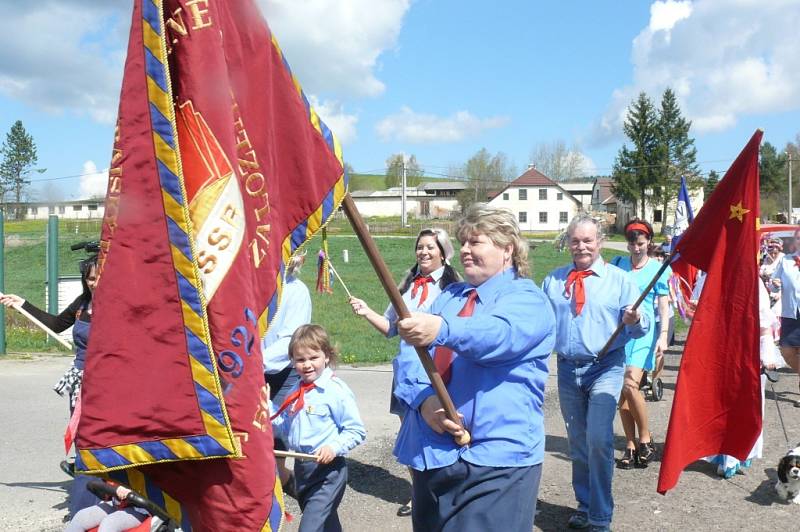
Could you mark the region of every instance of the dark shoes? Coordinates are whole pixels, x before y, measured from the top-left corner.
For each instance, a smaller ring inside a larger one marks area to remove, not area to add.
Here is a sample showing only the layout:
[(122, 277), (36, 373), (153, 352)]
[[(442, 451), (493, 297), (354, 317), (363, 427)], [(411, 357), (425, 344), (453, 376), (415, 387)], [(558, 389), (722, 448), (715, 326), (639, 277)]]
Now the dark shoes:
[(642, 468), (647, 467), (648, 463), (654, 459), (656, 455), (656, 450), (654, 445), (652, 441), (650, 442), (640, 443), (637, 454), (638, 454), (637, 466)]
[(61, 470), (71, 477), (75, 478), (75, 466), (74, 462), (69, 462), (65, 460), (60, 462), (60, 466)]
[(410, 500), (409, 502), (405, 504), (398, 508), (397, 512), (397, 516), (402, 517), (406, 517), (411, 515), (412, 511), (412, 504)]
[(636, 449), (626, 448), (621, 458), (617, 460), (617, 466), (619, 469), (628, 470), (633, 468), (638, 462), (638, 452)]
[(569, 519), (567, 524), (568, 528), (576, 530), (588, 529), (590, 525), (587, 513), (578, 512), (571, 515)]
[(640, 468), (646, 468), (651, 461), (653, 461), (656, 455), (656, 448), (652, 441), (648, 442), (640, 443), (638, 449), (626, 448), (621, 458), (617, 459), (617, 466), (619, 469), (628, 470), (635, 467)]
[(582, 512), (575, 512), (569, 519), (567, 525), (569, 529), (578, 530), (583, 530), (587, 529), (591, 532), (610, 532), (610, 529), (608, 525), (594, 525), (590, 524), (587, 514)]

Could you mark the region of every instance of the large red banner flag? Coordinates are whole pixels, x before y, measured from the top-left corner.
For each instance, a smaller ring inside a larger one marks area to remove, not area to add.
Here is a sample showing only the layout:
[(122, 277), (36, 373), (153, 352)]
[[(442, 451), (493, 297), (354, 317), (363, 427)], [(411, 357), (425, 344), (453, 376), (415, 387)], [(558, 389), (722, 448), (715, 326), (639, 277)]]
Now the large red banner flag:
[(758, 130), (731, 166), (678, 244), (677, 251), (684, 261), (708, 273), (684, 349), (668, 429), (657, 489), (662, 494), (674, 487), (683, 469), (692, 462), (706, 456), (724, 454), (743, 460), (747, 458), (761, 431), (761, 409), (757, 255), (759, 247), (758, 225), (759, 207), (759, 148), (763, 132)]
[(77, 434), (78, 470), (119, 476), (196, 530), (278, 530), (282, 521), (282, 495), (275, 474), (271, 432), (259, 340), (277, 309), (285, 266), (293, 254), (331, 219), (346, 190), (340, 147), (334, 136), (309, 105), (253, 0), (135, 0), (101, 239), (100, 280), (94, 298), (93, 321), (82, 394), (82, 415)]

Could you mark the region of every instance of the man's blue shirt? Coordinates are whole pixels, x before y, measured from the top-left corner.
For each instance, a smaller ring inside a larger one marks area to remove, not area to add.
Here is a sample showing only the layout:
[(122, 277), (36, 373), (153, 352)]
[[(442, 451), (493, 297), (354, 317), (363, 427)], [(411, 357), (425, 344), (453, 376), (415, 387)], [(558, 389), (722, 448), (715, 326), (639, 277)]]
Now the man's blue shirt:
[[(557, 328), (555, 352), (562, 357), (580, 362), (586, 362), (594, 360), (620, 322), (625, 308), (634, 304), (639, 295), (638, 289), (628, 274), (618, 267), (606, 263), (599, 257), (590, 268), (594, 274), (584, 278), (585, 296), (586, 301), (579, 316), (575, 314), (574, 285), (568, 297), (565, 288), (568, 275), (574, 268), (573, 264), (558, 268), (545, 277), (542, 288), (552, 306), (555, 316)], [(618, 349), (624, 349), (625, 344), (632, 338), (639, 338), (645, 335), (651, 323), (647, 312), (641, 312), (641, 319), (637, 324), (625, 326), (610, 348), (609, 353)]]

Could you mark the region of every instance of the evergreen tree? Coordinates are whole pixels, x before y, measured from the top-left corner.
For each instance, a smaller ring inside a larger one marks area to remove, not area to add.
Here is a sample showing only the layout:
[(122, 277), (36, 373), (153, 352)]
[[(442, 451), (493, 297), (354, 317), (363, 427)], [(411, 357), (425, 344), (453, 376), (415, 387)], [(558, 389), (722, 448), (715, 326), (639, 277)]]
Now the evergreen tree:
[(641, 211), (641, 216), (645, 214), (647, 198), (658, 184), (659, 178), (658, 166), (663, 160), (659, 139), (658, 117), (652, 102), (642, 91), (629, 108), (623, 129), (632, 147), (623, 146), (617, 156), (612, 175), (614, 182), (612, 189), (617, 197), (633, 203), (635, 217), (637, 213), (637, 200)]
[(658, 185), (655, 190), (657, 196), (662, 202), (664, 213), (668, 212), (668, 204), (676, 198), (681, 176), (685, 178), (690, 189), (697, 189), (704, 185), (699, 175), (699, 171), (696, 161), (696, 150), (693, 138), (689, 137), (691, 122), (683, 118), (675, 93), (668, 87), (663, 93), (658, 121), (658, 144), (657, 152), (661, 160), (660, 166), (656, 168), (658, 175)]
[(760, 158), (759, 162), (760, 178), (760, 190), (763, 195), (783, 195), (788, 187), (787, 183), (786, 156), (784, 153), (778, 153), (776, 148), (768, 142), (764, 142), (760, 148)]
[(719, 181), (719, 175), (715, 170), (711, 170), (704, 184), (704, 201), (707, 201), (713, 191), (716, 187)]
[(784, 209), (788, 209), (788, 179), (787, 158), (785, 153), (779, 153), (775, 147), (768, 142), (764, 142), (760, 148), (759, 170), (760, 174), (761, 214), (766, 218), (771, 218)]
[(29, 176), (32, 171), (43, 172), (44, 170), (34, 168), (38, 161), (36, 146), (32, 136), (27, 133), (21, 121), (17, 120), (13, 125), (8, 133), (5, 141), (0, 148), (2, 159), (0, 163), (0, 184), (2, 195), (2, 201), (4, 208), (8, 201), (7, 193), (11, 192), (17, 205), (14, 211), (14, 219), (22, 219), (25, 211), (19, 205), (26, 188), (30, 183)]

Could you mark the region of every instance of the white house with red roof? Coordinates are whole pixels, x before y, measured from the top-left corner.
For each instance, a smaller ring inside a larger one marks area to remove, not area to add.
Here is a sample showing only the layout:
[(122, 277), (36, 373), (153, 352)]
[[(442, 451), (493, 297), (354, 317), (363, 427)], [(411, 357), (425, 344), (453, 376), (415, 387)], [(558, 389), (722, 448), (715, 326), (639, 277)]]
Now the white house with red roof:
[(581, 202), (568, 191), (556, 182), (544, 175), (531, 165), (523, 174), (509, 184), (489, 201), (489, 205), (510, 209), (515, 215), (522, 231), (560, 231), (565, 229), (571, 219), (582, 210)]

